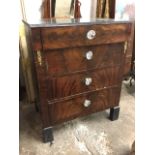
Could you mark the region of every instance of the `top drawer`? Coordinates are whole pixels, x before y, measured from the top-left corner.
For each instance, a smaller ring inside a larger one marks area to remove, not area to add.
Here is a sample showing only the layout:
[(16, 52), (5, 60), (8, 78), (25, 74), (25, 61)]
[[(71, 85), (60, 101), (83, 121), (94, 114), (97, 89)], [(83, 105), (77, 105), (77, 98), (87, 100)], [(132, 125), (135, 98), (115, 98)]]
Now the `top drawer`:
[(128, 33), (130, 33), (130, 24), (122, 23), (124, 24), (115, 24), (95, 25), (85, 25), (71, 26), (51, 27), (41, 28), (41, 32), (43, 47), (44, 50), (50, 49), (54, 49), (72, 47), (83, 46), (96, 45), (108, 43), (114, 43), (126, 41), (128, 37)]

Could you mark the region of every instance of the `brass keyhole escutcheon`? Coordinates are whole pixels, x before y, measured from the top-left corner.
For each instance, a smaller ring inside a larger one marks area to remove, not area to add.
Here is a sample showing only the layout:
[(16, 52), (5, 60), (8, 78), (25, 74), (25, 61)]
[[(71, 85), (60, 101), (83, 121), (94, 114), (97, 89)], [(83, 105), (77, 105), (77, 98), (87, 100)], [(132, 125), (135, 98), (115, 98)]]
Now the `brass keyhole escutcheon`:
[(42, 58), (41, 51), (37, 51), (37, 60), (40, 66), (42, 65)]

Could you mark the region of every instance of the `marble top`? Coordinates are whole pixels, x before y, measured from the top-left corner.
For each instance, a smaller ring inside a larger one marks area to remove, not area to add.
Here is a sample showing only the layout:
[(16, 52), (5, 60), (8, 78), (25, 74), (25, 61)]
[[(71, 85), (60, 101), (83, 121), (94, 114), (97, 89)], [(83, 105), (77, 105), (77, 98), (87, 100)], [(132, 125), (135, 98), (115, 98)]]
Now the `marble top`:
[(127, 23), (131, 22), (131, 20), (127, 20), (115, 19), (105, 19), (101, 18), (87, 19), (79, 18), (81, 19), (69, 18), (53, 18), (51, 19), (47, 19), (28, 21), (23, 21), (23, 22), (31, 27), (47, 27), (62, 26), (79, 25), (101, 24), (105, 24), (120, 23)]

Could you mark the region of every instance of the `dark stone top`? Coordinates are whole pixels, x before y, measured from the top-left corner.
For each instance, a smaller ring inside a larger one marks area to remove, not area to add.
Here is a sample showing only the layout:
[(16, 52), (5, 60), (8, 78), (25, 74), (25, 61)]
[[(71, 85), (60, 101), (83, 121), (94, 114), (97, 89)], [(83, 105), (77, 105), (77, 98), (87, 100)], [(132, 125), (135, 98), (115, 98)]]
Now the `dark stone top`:
[(23, 21), (23, 22), (31, 27), (47, 27), (64, 26), (81, 25), (100, 24), (104, 24), (121, 23), (130, 23), (133, 21), (129, 20), (113, 19), (105, 19), (101, 18), (87, 19), (79, 18), (81, 19), (69, 18), (54, 18), (50, 19), (44, 19), (43, 21), (43, 19), (35, 21), (34, 20), (32, 21)]

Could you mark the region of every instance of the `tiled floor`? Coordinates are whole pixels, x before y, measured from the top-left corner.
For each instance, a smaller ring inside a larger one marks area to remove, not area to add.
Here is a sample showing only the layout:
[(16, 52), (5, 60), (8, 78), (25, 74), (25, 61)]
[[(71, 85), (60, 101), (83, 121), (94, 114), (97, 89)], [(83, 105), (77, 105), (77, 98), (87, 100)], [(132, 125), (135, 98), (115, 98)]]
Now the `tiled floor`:
[(129, 155), (131, 145), (134, 139), (134, 87), (129, 87), (128, 83), (124, 82), (122, 86), (122, 91), (120, 103), (121, 110), (119, 120), (111, 122), (108, 118), (109, 111), (100, 112), (95, 114), (90, 115), (86, 117), (80, 118), (55, 127), (54, 130), (54, 134), (55, 140), (53, 145), (48, 144), (44, 144), (41, 140), (42, 136), (41, 131), (41, 125), (39, 113), (36, 113), (33, 105), (30, 105), (25, 103), (21, 103), (20, 118), (20, 155)]

